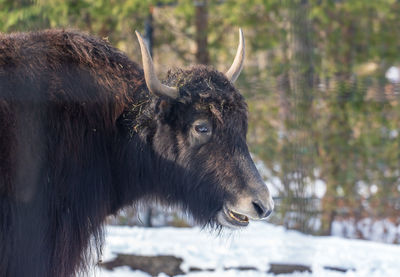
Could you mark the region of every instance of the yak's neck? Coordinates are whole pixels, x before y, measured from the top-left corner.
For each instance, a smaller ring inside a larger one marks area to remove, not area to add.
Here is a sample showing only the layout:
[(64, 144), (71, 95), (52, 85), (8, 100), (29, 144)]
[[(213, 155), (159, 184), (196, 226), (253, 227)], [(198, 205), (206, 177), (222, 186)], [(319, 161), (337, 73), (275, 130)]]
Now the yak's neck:
[(151, 145), (155, 126), (154, 111), (154, 104), (158, 100), (145, 87), (139, 91), (136, 91), (132, 100), (128, 107), (118, 120), (121, 132), (117, 139), (114, 156), (115, 161), (111, 167), (118, 166), (118, 168), (113, 168), (114, 175), (113, 186), (115, 189), (115, 198), (111, 201), (116, 205), (112, 205), (111, 214), (127, 205), (131, 204), (145, 195), (151, 190), (152, 182), (149, 177), (152, 176), (151, 171), (154, 167), (152, 164), (154, 158)]
[(154, 183), (153, 177), (155, 173), (151, 170), (154, 170), (154, 156), (150, 145), (136, 134), (131, 137), (126, 137), (119, 141), (118, 153), (116, 153), (115, 157), (118, 162), (113, 162), (112, 167), (117, 166), (119, 168), (113, 168), (114, 175), (113, 182), (113, 186), (115, 195), (111, 205), (111, 213), (114, 213), (118, 210), (126, 206), (131, 204), (149, 194), (152, 190)]

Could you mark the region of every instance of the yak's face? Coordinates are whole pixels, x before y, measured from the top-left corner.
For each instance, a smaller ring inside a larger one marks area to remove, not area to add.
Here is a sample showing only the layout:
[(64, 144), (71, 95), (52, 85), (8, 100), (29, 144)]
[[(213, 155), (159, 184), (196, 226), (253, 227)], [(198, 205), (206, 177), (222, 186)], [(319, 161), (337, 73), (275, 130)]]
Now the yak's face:
[(158, 195), (169, 202), (179, 203), (189, 210), (200, 223), (210, 223), (231, 227), (247, 226), (250, 219), (261, 219), (267, 217), (273, 209), (273, 201), (267, 188), (256, 168), (250, 156), (246, 142), (247, 122), (247, 107), (243, 98), (232, 85), (238, 76), (243, 65), (244, 49), (243, 34), (234, 63), (228, 72), (224, 74), (204, 66), (196, 66), (188, 70), (179, 70), (169, 74), (166, 84), (162, 84), (155, 75), (151, 59), (139, 34), (138, 36), (142, 51), (144, 69), (147, 87), (154, 95), (152, 103), (154, 117), (151, 146), (158, 157), (166, 163), (175, 167), (159, 176), (163, 179), (157, 191)]
[(179, 97), (173, 100), (167, 99), (158, 99), (156, 106), (158, 113), (156, 120), (156, 130), (152, 141), (154, 150), (163, 158), (176, 164), (177, 168), (182, 169), (184, 173), (179, 176), (171, 176), (170, 182), (174, 182), (174, 190), (168, 185), (168, 191), (164, 191), (169, 201), (182, 203), (200, 222), (215, 222), (222, 225), (232, 227), (248, 225), (249, 219), (261, 219), (267, 217), (273, 209), (273, 203), (268, 190), (253, 163), (246, 144), (247, 118), (247, 109), (243, 98), (232, 85), (223, 74), (203, 66), (197, 66), (189, 70), (177, 72), (170, 74), (168, 83), (179, 88)]

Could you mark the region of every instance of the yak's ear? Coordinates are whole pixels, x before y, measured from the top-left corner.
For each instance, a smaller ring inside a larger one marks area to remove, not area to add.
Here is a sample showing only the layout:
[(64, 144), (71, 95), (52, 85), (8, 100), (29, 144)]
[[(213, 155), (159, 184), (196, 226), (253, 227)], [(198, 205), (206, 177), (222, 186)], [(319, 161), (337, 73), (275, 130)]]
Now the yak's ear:
[(157, 102), (156, 106), (155, 111), (158, 116), (163, 117), (170, 112), (171, 108), (171, 104), (169, 100), (165, 99), (161, 99)]
[(165, 100), (161, 100), (159, 106), (161, 112), (164, 113), (168, 112), (170, 108), (170, 104), (169, 101), (168, 101), (164, 99)]

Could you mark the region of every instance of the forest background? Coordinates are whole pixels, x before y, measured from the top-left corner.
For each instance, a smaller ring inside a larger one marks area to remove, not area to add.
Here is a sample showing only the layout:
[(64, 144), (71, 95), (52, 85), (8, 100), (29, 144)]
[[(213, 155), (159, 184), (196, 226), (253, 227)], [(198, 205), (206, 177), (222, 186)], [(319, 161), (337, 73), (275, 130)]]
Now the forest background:
[[(0, 32), (37, 30), (48, 28), (69, 28), (80, 29), (108, 40), (136, 61), (141, 61), (134, 30), (150, 35), (155, 63), (160, 76), (164, 76), (169, 67), (189, 66), (196, 63), (209, 64), (224, 72), (230, 66), (236, 50), (239, 26), (243, 28), (246, 40), (246, 60), (243, 72), (237, 82), (237, 86), (246, 98), (249, 106), (249, 123), (248, 142), (254, 157), (258, 160), (267, 183), (273, 187), (277, 208), (271, 221), (308, 233), (331, 234), (333, 222), (351, 222), (358, 237), (364, 238), (359, 222), (367, 218), (371, 224), (384, 220), (400, 227), (400, 91), (399, 78), (395, 79), (400, 63), (400, 1), (396, 0), (292, 0), (185, 0), (163, 1), (123, 0), (0, 0)], [(390, 68), (395, 77), (387, 76)], [(400, 243), (400, 235), (392, 242)]]

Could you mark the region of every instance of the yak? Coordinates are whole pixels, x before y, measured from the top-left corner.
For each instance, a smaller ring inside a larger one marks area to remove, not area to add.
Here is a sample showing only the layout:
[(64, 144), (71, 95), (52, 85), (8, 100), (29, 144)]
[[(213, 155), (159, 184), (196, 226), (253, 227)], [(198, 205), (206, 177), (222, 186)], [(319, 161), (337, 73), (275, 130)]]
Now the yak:
[(273, 210), (273, 202), (268, 189), (252, 161), (246, 142), (247, 122), (247, 107), (244, 98), (234, 86), (243, 66), (245, 49), (243, 33), (240, 29), (239, 45), (233, 64), (225, 74), (208, 66), (197, 65), (183, 69), (171, 69), (163, 81), (158, 80), (147, 46), (139, 33), (136, 33), (141, 49), (143, 69), (107, 41), (76, 30), (52, 29), (25, 33), (0, 34), (0, 276), (13, 277), (70, 277), (87, 270), (93, 255), (100, 254), (103, 236), (102, 227), (107, 216), (115, 214), (124, 207), (149, 199), (179, 207), (190, 214), (197, 223), (203, 226), (237, 228), (247, 226), (250, 219), (265, 219)]

